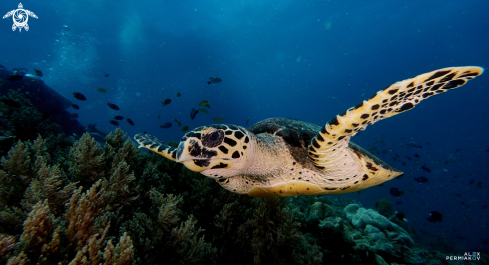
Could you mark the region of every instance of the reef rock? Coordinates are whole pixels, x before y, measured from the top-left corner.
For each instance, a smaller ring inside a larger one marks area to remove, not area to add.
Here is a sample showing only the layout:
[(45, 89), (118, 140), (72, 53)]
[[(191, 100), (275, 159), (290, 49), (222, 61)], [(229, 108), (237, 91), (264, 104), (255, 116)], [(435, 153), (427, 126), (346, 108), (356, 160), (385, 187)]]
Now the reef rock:
[(392, 251), (395, 244), (413, 246), (414, 242), (410, 235), (402, 228), (377, 212), (372, 209), (366, 209), (361, 207), (356, 204), (351, 204), (345, 207), (344, 212), (347, 218), (356, 229), (348, 231), (351, 237), (356, 244), (355, 248), (376, 251)]

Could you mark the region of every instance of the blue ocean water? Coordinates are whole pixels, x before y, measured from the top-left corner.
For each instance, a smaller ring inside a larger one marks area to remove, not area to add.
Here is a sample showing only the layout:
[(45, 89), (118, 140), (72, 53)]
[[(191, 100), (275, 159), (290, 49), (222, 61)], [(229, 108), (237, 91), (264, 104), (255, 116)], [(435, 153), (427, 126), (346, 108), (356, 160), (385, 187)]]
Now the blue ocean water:
[[(69, 112), (78, 113), (81, 124), (95, 123), (99, 129), (108, 133), (116, 128), (108, 122), (117, 114), (132, 119), (135, 127), (122, 120), (120, 127), (131, 136), (145, 131), (165, 141), (179, 140), (183, 132), (175, 123), (168, 129), (159, 128), (161, 124), (177, 119), (191, 128), (214, 123), (213, 118), (221, 117), (223, 122), (244, 126), (249, 118), (249, 125), (268, 117), (290, 117), (322, 125), (336, 115), (353, 106), (394, 82), (442, 67), (472, 65), (489, 67), (489, 2), (481, 0), (467, 1), (286, 1), (116, 1), (24, 1), (24, 8), (34, 12), (39, 18), (28, 18), (29, 31), (12, 31), (12, 18), (0, 20), (0, 63), (8, 68), (25, 67), (32, 73), (34, 68), (43, 70), (43, 81), (81, 107)], [(487, 72), (460, 89), (425, 100), (413, 110), (371, 126), (353, 138), (354, 142), (368, 149), (385, 161), (405, 172), (403, 177), (355, 194), (338, 195), (353, 198), (373, 209), (377, 200), (386, 197), (399, 204), (394, 207), (403, 211), (419, 237), (447, 239), (466, 251), (489, 251), (488, 205), (489, 147), (488, 124), (489, 76)], [(210, 102), (209, 114), (199, 113), (193, 121), (189, 113), (202, 99)], [(0, 2), (0, 11), (4, 13), (17, 8), (18, 1), (5, 0)], [(430, 223), (426, 219), (431, 211), (440, 211), (443, 215), (442, 223)], [(388, 192), (393, 186), (406, 193), (397, 199)], [(72, 95), (73, 91), (82, 93), (88, 98), (86, 102), (77, 101)], [(210, 77), (219, 77), (223, 82), (210, 86), (206, 83)], [(413, 178), (422, 176), (429, 178), (429, 183), (418, 183)], [(417, 141), (423, 148), (406, 147), (409, 141)], [(118, 104), (120, 112), (108, 108), (107, 103)], [(169, 97), (172, 103), (163, 107), (161, 102)], [(430, 168), (430, 173), (421, 170), (421, 165)], [(98, 93), (97, 88), (107, 89), (107, 93)]]

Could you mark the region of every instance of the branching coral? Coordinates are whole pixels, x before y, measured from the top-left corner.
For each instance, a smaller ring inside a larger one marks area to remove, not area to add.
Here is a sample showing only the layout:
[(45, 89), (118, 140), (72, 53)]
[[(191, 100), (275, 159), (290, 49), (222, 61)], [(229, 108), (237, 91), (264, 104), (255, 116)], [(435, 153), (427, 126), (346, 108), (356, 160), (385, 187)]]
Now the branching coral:
[(26, 144), (19, 140), (19, 141), (8, 153), (8, 159), (2, 156), (1, 163), (2, 167), (11, 175), (15, 175), (21, 178), (24, 182), (28, 184), (29, 180), (33, 176), (32, 167), (32, 163), (31, 159), (29, 155), (29, 148)]
[[(225, 195), (228, 199), (228, 204), (223, 207), (220, 213), (216, 218), (215, 223), (216, 229), (214, 230), (213, 243), (220, 246), (218, 255), (223, 263), (239, 260), (238, 264), (300, 264), (309, 262), (312, 264), (319, 264), (322, 258), (322, 254), (318, 247), (308, 242), (299, 230), (299, 224), (293, 221), (291, 214), (285, 208), (285, 201), (281, 198), (252, 199), (233, 195)], [(231, 200), (230, 196), (236, 196), (234, 201)], [(240, 249), (240, 252), (233, 251), (233, 249)]]
[[(0, 222), (9, 225), (9, 232), (13, 233), (17, 233), (23, 220), (27, 216), (24, 211), (29, 212), (32, 206), (39, 201), (43, 201), (45, 198), (40, 197), (30, 200), (30, 202), (22, 203), (25, 206), (23, 211), (18, 208), (21, 204), (22, 196), (28, 186), (33, 184), (32, 181), (36, 176), (39, 169), (49, 157), (44, 146), (45, 142), (40, 135), (34, 142), (23, 142), (19, 141), (8, 153), (8, 158), (2, 156), (1, 163), (3, 170), (0, 170)], [(31, 157), (36, 157), (35, 163), (32, 163)], [(33, 197), (35, 193), (29, 192)]]
[(65, 218), (69, 221), (69, 225), (66, 234), (71, 246), (77, 251), (81, 250), (87, 243), (89, 238), (93, 233), (93, 226), (95, 219), (103, 214), (107, 205), (107, 196), (106, 191), (107, 185), (107, 181), (98, 180), (86, 193), (82, 193), (82, 187), (76, 190), (70, 200), (69, 206)]
[(128, 205), (137, 198), (137, 196), (129, 197), (134, 193), (129, 186), (135, 179), (134, 173), (130, 172), (129, 165), (124, 161), (122, 161), (117, 164), (113, 164), (113, 170), (108, 182), (108, 196), (107, 198), (112, 208), (122, 207), (124, 205)]
[(18, 250), (23, 251), (29, 258), (39, 259), (39, 264), (50, 264), (51, 256), (56, 253), (59, 245), (59, 236), (60, 228), (57, 228), (56, 231), (51, 238), (50, 238), (55, 226), (54, 221), (54, 217), (50, 212), (47, 200), (37, 203), (29, 214), (24, 224), (24, 229), (20, 239), (20, 246)]
[(13, 236), (9, 236), (3, 235), (0, 234), (0, 262), (5, 262), (10, 255), (10, 253), (15, 247), (16, 240), (15, 239)]
[(0, 221), (2, 225), (0, 232), (4, 233), (15, 234), (21, 231), (23, 222), (27, 216), (27, 213), (20, 208), (13, 206), (9, 207), (11, 208), (6, 208), (2, 211), (0, 213)]
[(99, 239), (95, 238), (98, 234), (92, 236), (90, 242), (89, 240), (89, 245), (84, 246), (81, 250), (78, 251), (75, 257), (69, 264), (73, 265), (78, 264), (102, 264), (109, 265), (124, 265), (131, 264), (134, 254), (134, 248), (131, 240), (129, 236), (125, 232), (124, 235), (120, 237), (119, 243), (114, 247), (114, 246), (109, 239), (102, 256), (102, 242), (105, 238), (105, 234)]
[(119, 243), (114, 247), (109, 239), (108, 243), (104, 253), (105, 262), (104, 265), (113, 265), (111, 264), (125, 265), (130, 264), (133, 258), (134, 254), (133, 255), (134, 250), (132, 242), (130, 237), (125, 233), (121, 237)]
[(92, 183), (97, 181), (105, 175), (104, 164), (105, 166), (105, 158), (103, 154), (102, 149), (95, 139), (91, 137), (89, 133), (85, 133), (77, 142), (75, 142), (69, 154), (70, 160), (70, 166), (69, 170), (75, 179)]
[(171, 194), (166, 196), (158, 192), (154, 188), (150, 190), (149, 194), (155, 205), (159, 208), (158, 213), (158, 219), (159, 223), (165, 231), (171, 231), (171, 228), (176, 225), (180, 218), (179, 217), (180, 211), (177, 207), (178, 204), (182, 202), (182, 196), (175, 196)]
[(40, 166), (39, 170), (37, 170), (37, 177), (32, 180), (25, 193), (22, 203), (24, 209), (29, 210), (32, 205), (40, 201), (47, 199), (51, 210), (56, 214), (61, 213), (64, 205), (71, 196), (76, 187), (76, 183), (70, 183), (66, 185), (63, 185), (62, 176), (62, 172), (58, 165), (49, 167), (44, 161)]
[(180, 227), (176, 227), (172, 229), (170, 238), (169, 243), (171, 248), (174, 249), (179, 256), (180, 257), (179, 262), (186, 264), (198, 264), (202, 261), (215, 257), (216, 249), (212, 248), (212, 244), (204, 242), (204, 236), (199, 236), (205, 229), (197, 228), (196, 227), (197, 220), (191, 214), (188, 219), (183, 223), (180, 224)]

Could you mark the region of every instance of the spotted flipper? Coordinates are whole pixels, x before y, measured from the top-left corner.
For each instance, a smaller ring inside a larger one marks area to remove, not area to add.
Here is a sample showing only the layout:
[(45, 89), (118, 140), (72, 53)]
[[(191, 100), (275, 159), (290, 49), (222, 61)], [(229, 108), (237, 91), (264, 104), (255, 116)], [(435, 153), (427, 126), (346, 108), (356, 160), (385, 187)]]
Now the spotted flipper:
[(157, 153), (173, 161), (176, 161), (176, 154), (177, 148), (172, 147), (165, 144), (159, 140), (155, 137), (147, 134), (138, 134), (133, 138), (140, 144), (139, 148), (141, 148), (142, 147)]
[(338, 115), (327, 123), (321, 130), (311, 141), (308, 148), (309, 157), (318, 169), (325, 171), (336, 170), (340, 165), (346, 168), (348, 163), (344, 163), (349, 141), (359, 130), (364, 130), (368, 125), (411, 109), (421, 101), (430, 97), (464, 85), (468, 81), (483, 73), (483, 68), (479, 67), (467, 66), (469, 67), (451, 67), (437, 70), (395, 83), (385, 89), (378, 92), (371, 98), (347, 110), (345, 113)]

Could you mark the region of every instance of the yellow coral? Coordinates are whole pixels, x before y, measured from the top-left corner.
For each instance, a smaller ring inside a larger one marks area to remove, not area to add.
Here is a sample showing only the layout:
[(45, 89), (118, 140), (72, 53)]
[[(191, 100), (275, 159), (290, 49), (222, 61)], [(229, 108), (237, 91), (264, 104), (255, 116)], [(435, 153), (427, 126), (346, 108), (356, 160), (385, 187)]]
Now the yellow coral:
[(1, 235), (0, 233), (0, 256), (4, 257), (8, 256), (8, 253), (14, 249), (15, 245), (15, 239), (13, 236)]
[[(46, 199), (42, 202), (38, 202), (32, 209), (24, 223), (24, 230), (20, 238), (20, 242), (24, 252), (29, 256), (31, 256), (36, 259), (44, 254), (44, 259), (49, 261), (49, 257), (56, 252), (43, 252), (43, 250), (57, 250), (57, 246), (59, 245), (59, 236), (54, 236), (50, 243), (49, 239), (54, 227), (54, 217), (50, 211), (47, 201)], [(59, 231), (57, 231), (58, 235)]]
[(70, 200), (69, 207), (65, 216), (66, 219), (69, 220), (69, 226), (66, 232), (68, 240), (69, 240), (72, 246), (74, 246), (76, 251), (81, 250), (86, 244), (89, 238), (93, 233), (93, 226), (95, 219), (104, 213), (107, 202), (106, 196), (107, 181), (98, 180), (86, 193), (82, 194), (82, 187), (75, 191)]
[(28, 259), (27, 255), (23, 252), (22, 252), (18, 255), (13, 257), (8, 260), (7, 265), (23, 265), (27, 264), (28, 260)]
[(126, 232), (120, 238), (120, 240), (116, 247), (114, 247), (110, 239), (104, 253), (105, 262), (104, 265), (116, 265), (114, 264), (123, 265), (130, 264), (133, 258), (134, 254), (134, 250), (132, 241), (130, 237), (129, 237)]

